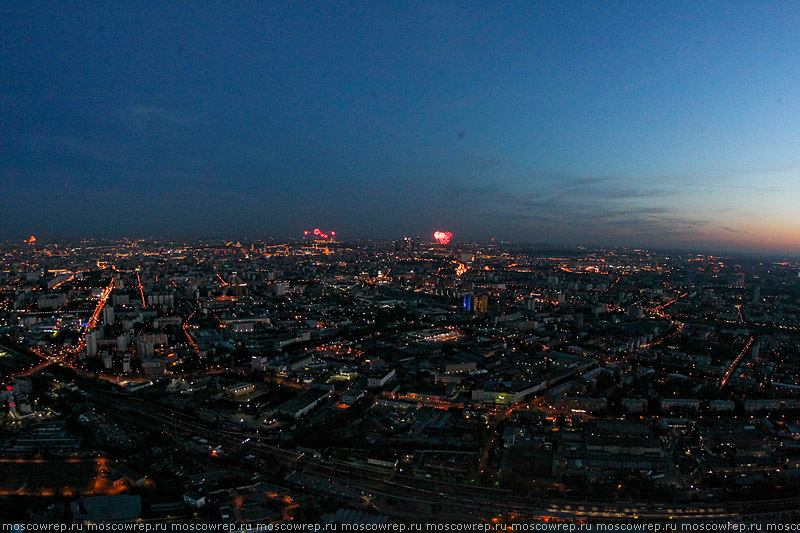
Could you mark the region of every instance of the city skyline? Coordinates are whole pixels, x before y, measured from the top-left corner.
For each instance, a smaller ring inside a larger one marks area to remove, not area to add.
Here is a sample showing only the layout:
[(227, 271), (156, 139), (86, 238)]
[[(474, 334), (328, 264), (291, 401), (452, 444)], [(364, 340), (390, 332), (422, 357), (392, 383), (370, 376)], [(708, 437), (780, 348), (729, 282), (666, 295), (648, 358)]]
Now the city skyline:
[(626, 249), (549, 249), (503, 244), (448, 242), (448, 231), (437, 232), (437, 242), (406, 238), (389, 243), (332, 241), (333, 230), (314, 228), (306, 239), (289, 242), (90, 240), (0, 248), (0, 516), (15, 523), (125, 522), (218, 524), (339, 523), (492, 523), (502, 525), (545, 523), (758, 523), (758, 519), (797, 521), (800, 489), (800, 259), (775, 261)]
[(343, 239), (431, 236), (435, 230), (450, 230), (457, 241), (512, 241), (800, 254), (800, 219), (797, 214), (800, 93), (796, 87), (799, 8), (785, 3), (673, 5), (650, 3), (463, 6), (442, 3), (273, 5), (242, 3), (235, 6), (176, 4), (137, 7), (99, 3), (71, 6), (55, 3), (2, 7), (0, 106), (5, 118), (0, 125), (0, 239), (137, 236), (195, 237), (240, 234), (299, 238), (308, 227), (334, 228)]

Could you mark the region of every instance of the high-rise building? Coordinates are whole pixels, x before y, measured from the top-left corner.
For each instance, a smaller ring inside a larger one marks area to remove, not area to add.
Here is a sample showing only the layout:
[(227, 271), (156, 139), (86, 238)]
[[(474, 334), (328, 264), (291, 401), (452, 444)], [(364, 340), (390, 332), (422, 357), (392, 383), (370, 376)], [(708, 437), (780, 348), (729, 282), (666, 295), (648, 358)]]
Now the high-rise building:
[(143, 340), (137, 340), (136, 347), (137, 353), (140, 359), (153, 356), (155, 352), (154, 347), (154, 343), (149, 341)]
[(96, 356), (98, 351), (97, 340), (97, 335), (96, 331), (91, 331), (86, 333), (86, 350), (87, 356), (92, 357)]
[(462, 300), (462, 308), (467, 311), (471, 312), (484, 313), (488, 311), (488, 296), (482, 295), (466, 294)]
[(472, 312), (475, 307), (475, 298), (473, 294), (468, 294), (463, 296), (462, 303), (462, 308), (468, 312)]
[(114, 310), (112, 306), (105, 306), (103, 309), (103, 319), (106, 324), (113, 324), (114, 322)]

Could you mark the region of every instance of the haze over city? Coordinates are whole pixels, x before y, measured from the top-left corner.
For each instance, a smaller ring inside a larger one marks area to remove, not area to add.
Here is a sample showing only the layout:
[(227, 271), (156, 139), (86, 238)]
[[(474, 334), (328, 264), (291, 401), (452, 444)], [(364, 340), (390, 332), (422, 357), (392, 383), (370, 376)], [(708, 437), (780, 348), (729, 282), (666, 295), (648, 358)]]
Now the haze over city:
[(502, 4), (404, 3), (149, 3), (4, 4), (0, 18), (0, 207), (0, 239), (124, 236), (188, 237), (226, 235), (299, 236), (310, 227), (334, 228), (343, 238), (395, 238), (447, 229), (460, 241), (546, 242), (798, 254), (800, 250), (798, 159), (800, 112), (798, 34), (800, 7), (789, 3), (522, 2)]

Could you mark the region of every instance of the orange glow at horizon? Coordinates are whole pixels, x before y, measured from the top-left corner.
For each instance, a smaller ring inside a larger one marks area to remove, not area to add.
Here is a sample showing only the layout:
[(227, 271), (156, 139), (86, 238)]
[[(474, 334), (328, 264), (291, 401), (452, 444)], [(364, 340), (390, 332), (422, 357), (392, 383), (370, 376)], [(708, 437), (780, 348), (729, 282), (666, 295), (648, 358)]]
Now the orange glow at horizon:
[(712, 230), (706, 231), (691, 240), (696, 244), (702, 244), (711, 247), (722, 247), (741, 250), (749, 250), (755, 252), (778, 253), (787, 253), (796, 254), (800, 253), (800, 228), (792, 223), (780, 224), (772, 224), (768, 225), (751, 223), (747, 230), (736, 232), (721, 230)]

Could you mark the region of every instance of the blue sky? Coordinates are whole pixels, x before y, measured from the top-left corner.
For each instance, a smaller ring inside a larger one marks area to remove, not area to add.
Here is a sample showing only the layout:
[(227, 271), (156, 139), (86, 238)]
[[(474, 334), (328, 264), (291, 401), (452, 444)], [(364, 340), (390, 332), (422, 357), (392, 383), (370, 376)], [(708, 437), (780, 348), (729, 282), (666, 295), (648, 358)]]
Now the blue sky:
[(334, 229), (342, 237), (392, 238), (408, 234), (428, 236), (437, 228), (452, 231), (458, 241), (490, 239), (800, 253), (800, 37), (800, 7), (790, 2), (466, 2), (341, 2), (233, 2), (71, 3), (3, 4), (0, 17), (0, 238), (87, 236), (296, 236), (312, 226)]

